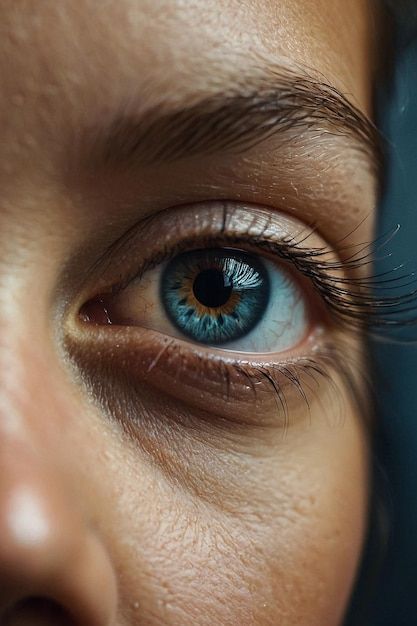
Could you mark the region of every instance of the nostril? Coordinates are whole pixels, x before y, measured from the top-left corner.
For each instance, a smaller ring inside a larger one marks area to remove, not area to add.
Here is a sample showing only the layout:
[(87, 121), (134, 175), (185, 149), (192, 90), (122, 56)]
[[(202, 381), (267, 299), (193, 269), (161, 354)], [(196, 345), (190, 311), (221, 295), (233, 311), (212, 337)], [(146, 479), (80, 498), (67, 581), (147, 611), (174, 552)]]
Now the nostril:
[(59, 604), (47, 598), (39, 597), (31, 597), (20, 601), (10, 608), (7, 612), (1, 619), (0, 626), (75, 626), (74, 622), (66, 610), (62, 608)]

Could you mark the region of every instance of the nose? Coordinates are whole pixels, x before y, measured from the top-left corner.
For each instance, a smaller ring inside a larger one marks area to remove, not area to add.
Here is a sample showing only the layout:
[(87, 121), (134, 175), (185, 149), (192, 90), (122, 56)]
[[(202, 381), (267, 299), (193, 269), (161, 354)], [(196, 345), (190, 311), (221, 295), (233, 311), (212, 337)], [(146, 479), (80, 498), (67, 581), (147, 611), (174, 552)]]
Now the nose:
[[(114, 572), (106, 549), (83, 506), (78, 502), (72, 474), (65, 471), (65, 463), (59, 462), (59, 455), (51, 453), (51, 445), (44, 445), (39, 424), (45, 418), (49, 421), (55, 418), (59, 403), (55, 403), (52, 412), (49, 396), (49, 404), (38, 391), (32, 390), (30, 408), (10, 399), (5, 390), (0, 388), (0, 626), (69, 626), (109, 626), (114, 623), (116, 604), (116, 589)], [(15, 427), (11, 427), (12, 421), (8, 412), (14, 412)], [(41, 388), (38, 380), (37, 389)]]
[(104, 626), (112, 623), (115, 606), (115, 585), (111, 565), (103, 547), (93, 530), (89, 528), (77, 512), (77, 505), (68, 498), (69, 490), (65, 490), (64, 479), (59, 480), (56, 475), (35, 452), (21, 443), (10, 442), (7, 452), (3, 448), (0, 469), (0, 624), (39, 624)]
[(113, 620), (116, 594), (112, 568), (104, 548), (92, 529), (88, 528), (80, 515), (76, 513), (77, 507), (70, 502), (62, 484), (33, 452), (20, 445), (16, 444), (3, 453), (0, 472), (0, 625), (38, 624), (101, 626), (110, 625)]

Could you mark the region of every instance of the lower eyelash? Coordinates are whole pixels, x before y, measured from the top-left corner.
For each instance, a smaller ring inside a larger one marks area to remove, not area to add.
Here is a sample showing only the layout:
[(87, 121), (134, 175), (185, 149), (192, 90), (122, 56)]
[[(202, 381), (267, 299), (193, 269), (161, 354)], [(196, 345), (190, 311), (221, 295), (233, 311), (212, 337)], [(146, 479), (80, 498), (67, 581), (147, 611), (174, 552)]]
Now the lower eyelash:
[[(283, 378), (291, 386), (310, 413), (310, 398), (316, 399), (319, 386), (323, 381), (332, 388), (333, 398), (341, 397), (342, 389), (334, 379), (335, 371), (340, 378), (342, 383), (349, 392), (349, 397), (357, 406), (359, 415), (366, 420), (367, 412), (363, 410), (368, 404), (372, 389), (372, 384), (365, 367), (357, 368), (360, 362), (359, 355), (351, 355), (341, 346), (327, 344), (321, 349), (320, 356), (300, 358), (293, 362), (264, 366), (252, 364), (250, 372), (240, 370), (239, 366), (234, 365), (251, 383), (255, 399), (257, 392), (256, 384), (260, 383), (269, 387), (273, 393), (276, 401), (278, 412), (283, 422), (284, 433), (288, 428), (290, 423), (289, 404), (285, 393), (286, 385), (282, 383)], [(327, 417), (333, 426), (344, 423), (343, 402), (340, 402), (338, 411), (332, 403), (332, 414)], [(350, 353), (353, 346), (349, 346)]]
[[(325, 388), (331, 393), (332, 403), (323, 403), (321, 412), (332, 426), (343, 423), (346, 403), (336, 399), (347, 393), (365, 418), (368, 400), (365, 386), (366, 370), (359, 369), (362, 358), (361, 354), (352, 353), (352, 345), (345, 344), (342, 337), (323, 342), (319, 340), (317, 347), (309, 356), (290, 359), (283, 363), (273, 362), (240, 362), (236, 359), (208, 358), (197, 354), (182, 342), (153, 333), (159, 339), (155, 342), (147, 330), (132, 341), (133, 336), (125, 343), (131, 347), (123, 346), (123, 339), (118, 330), (111, 327), (100, 336), (106, 335), (107, 346), (99, 345), (100, 356), (98, 368), (95, 360), (91, 368), (85, 365), (95, 352), (84, 343), (68, 344), (67, 349), (74, 363), (83, 363), (88, 392), (103, 406), (103, 397), (113, 394), (103, 392), (102, 381), (107, 381), (106, 388), (111, 389), (121, 378), (124, 382), (122, 389), (130, 389), (128, 396), (135, 397), (143, 385), (152, 387), (156, 392), (173, 396), (198, 412), (211, 414), (206, 419), (212, 426), (230, 430), (234, 428), (256, 429), (273, 426), (282, 430), (284, 436), (289, 427), (298, 419), (310, 421), (311, 402), (321, 401)], [(130, 430), (124, 414), (134, 415), (134, 400), (128, 399), (133, 409), (117, 411), (123, 426)], [(140, 352), (131, 346), (143, 343)], [(108, 408), (111, 403), (107, 399), (105, 404)], [(101, 381), (99, 391), (96, 381)], [(121, 357), (120, 368), (116, 365)], [(180, 410), (177, 418), (182, 419)]]

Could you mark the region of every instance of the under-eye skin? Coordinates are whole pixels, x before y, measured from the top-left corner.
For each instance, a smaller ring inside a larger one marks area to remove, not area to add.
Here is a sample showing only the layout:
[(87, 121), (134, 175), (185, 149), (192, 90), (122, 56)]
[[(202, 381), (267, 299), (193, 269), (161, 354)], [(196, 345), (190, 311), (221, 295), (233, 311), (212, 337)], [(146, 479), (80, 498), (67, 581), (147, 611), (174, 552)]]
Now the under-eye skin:
[(351, 249), (343, 242), (348, 261), (343, 262), (314, 229), (271, 208), (214, 201), (166, 210), (138, 224), (112, 246), (105, 258), (90, 274), (95, 286), (81, 308), (77, 333), (82, 333), (83, 341), (71, 342), (70, 349), (78, 363), (96, 348), (101, 353), (89, 386), (94, 388), (98, 369), (100, 380), (123, 380), (125, 395), (137, 398), (135, 390), (144, 385), (176, 398), (190, 407), (236, 421), (281, 425), (307, 418), (312, 402), (327, 393), (338, 393), (347, 387), (355, 393), (360, 389), (361, 356), (358, 334), (379, 315), (367, 290), (367, 277), (361, 267), (368, 259), (362, 248)]

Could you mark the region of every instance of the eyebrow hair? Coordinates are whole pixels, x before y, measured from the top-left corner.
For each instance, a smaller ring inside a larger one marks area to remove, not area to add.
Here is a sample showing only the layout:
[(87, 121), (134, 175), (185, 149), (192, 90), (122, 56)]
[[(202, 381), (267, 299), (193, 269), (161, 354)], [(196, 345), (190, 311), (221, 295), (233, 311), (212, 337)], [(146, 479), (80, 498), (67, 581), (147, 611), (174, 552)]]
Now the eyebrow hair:
[(376, 126), (343, 93), (327, 82), (317, 80), (305, 74), (298, 74), (281, 68), (256, 78), (251, 76), (246, 82), (242, 76), (237, 86), (226, 91), (202, 98), (197, 103), (172, 110), (164, 103), (147, 111), (140, 118), (130, 115), (121, 115), (112, 122), (105, 132), (98, 132), (94, 146), (104, 164), (129, 164), (139, 162), (146, 165), (172, 161), (199, 154), (215, 154), (221, 151), (242, 152), (274, 136), (280, 136), (285, 141), (296, 139), (303, 135), (314, 137), (335, 136), (348, 138), (358, 151), (368, 156), (372, 168), (378, 172), (382, 161), (382, 142)]

